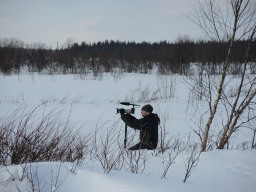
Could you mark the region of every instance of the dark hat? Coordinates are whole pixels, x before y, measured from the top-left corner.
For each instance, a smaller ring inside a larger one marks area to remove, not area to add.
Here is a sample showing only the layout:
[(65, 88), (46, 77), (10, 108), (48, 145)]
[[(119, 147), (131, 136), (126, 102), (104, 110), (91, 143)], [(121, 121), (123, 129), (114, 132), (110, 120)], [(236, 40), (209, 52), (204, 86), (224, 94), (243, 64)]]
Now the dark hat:
[(148, 111), (146, 112), (152, 113), (153, 109), (153, 107), (149, 104), (145, 105), (144, 105), (141, 110)]

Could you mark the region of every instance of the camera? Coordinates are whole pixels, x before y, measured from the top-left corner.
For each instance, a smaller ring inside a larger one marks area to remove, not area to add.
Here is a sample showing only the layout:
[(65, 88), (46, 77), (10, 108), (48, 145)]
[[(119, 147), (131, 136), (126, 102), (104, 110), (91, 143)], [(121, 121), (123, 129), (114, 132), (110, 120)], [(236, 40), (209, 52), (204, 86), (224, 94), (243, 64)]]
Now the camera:
[(135, 112), (135, 107), (133, 106), (139, 106), (141, 105), (133, 104), (132, 104), (128, 102), (120, 102), (120, 104), (125, 105), (132, 105), (132, 108), (130, 109), (117, 108), (117, 110), (116, 114), (121, 113), (119, 112), (124, 111), (124, 113), (129, 114), (134, 114)]
[(124, 113), (129, 114), (134, 114), (135, 110), (135, 108), (127, 109), (120, 108), (119, 110), (117, 107), (117, 114), (121, 112), (123, 109), (124, 111)]

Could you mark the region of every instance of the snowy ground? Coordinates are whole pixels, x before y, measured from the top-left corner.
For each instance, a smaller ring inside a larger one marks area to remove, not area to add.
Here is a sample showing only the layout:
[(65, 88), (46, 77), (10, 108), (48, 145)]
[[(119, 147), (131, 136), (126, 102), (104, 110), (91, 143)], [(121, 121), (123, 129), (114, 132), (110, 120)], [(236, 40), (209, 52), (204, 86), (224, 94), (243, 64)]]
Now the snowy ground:
[[(113, 191), (125, 192), (138, 191), (176, 191), (203, 192), (208, 191), (229, 192), (250, 192), (255, 191), (256, 185), (256, 150), (226, 150), (220, 151), (215, 150), (201, 154), (199, 163), (192, 172), (186, 183), (182, 182), (185, 175), (185, 170), (186, 154), (182, 154), (175, 159), (175, 163), (171, 165), (165, 179), (161, 179), (164, 169), (163, 159), (151, 155), (150, 151), (146, 152), (151, 158), (149, 159), (146, 167), (142, 174), (134, 174), (124, 170), (118, 171), (113, 170), (108, 174), (103, 171), (99, 162), (91, 161), (75, 170), (75, 174), (70, 172), (72, 165), (69, 163), (62, 164), (51, 162), (40, 163), (31, 165), (34, 170), (37, 170), (37, 177), (40, 182), (40, 187), (44, 186), (43, 191), (53, 191), (58, 173), (60, 173), (57, 185), (61, 184), (56, 191), (65, 192), (74, 191), (78, 192)], [(43, 75), (30, 75), (25, 73), (21, 75), (0, 76), (0, 117), (3, 117), (10, 113), (20, 106), (27, 106), (33, 108), (44, 102), (45, 109), (49, 111), (56, 108), (63, 109), (67, 115), (71, 108), (71, 120), (77, 123), (77, 126), (83, 125), (83, 131), (88, 132), (95, 128), (96, 124), (101, 124), (118, 121), (121, 117), (116, 113), (116, 108), (125, 107), (119, 104), (120, 101), (127, 100), (142, 105), (149, 103), (138, 98), (138, 94), (139, 90), (144, 90), (144, 94), (148, 91), (152, 92), (166, 83), (166, 79), (155, 74), (124, 74), (120, 77), (105, 73), (101, 80), (95, 80), (90, 76), (81, 78), (79, 75), (57, 75), (53, 76)], [(160, 99), (155, 101), (150, 102), (154, 108), (154, 112), (159, 114), (163, 123), (163, 117), (165, 117), (169, 135), (174, 136), (187, 137), (190, 133), (193, 140), (199, 139), (190, 129), (196, 127), (196, 123), (207, 104), (203, 103), (199, 103), (200, 111), (196, 111), (187, 105), (189, 92), (182, 76), (172, 76), (172, 83), (176, 85), (172, 90), (174, 94), (169, 98), (164, 100)], [(0, 192), (17, 191), (17, 187), (23, 191), (30, 191), (28, 183), (19, 181), (22, 172), (21, 165), (4, 167), (0, 167)], [(249, 129), (244, 131), (237, 133), (231, 143), (235, 146), (244, 141), (251, 141), (252, 133)], [(137, 108), (135, 116), (140, 119), (140, 108)], [(164, 95), (165, 89), (161, 88), (159, 91)], [(221, 123), (215, 122), (214, 127), (218, 127)], [(12, 176), (16, 178), (13, 181)], [(168, 81), (168, 85), (172, 84)]]

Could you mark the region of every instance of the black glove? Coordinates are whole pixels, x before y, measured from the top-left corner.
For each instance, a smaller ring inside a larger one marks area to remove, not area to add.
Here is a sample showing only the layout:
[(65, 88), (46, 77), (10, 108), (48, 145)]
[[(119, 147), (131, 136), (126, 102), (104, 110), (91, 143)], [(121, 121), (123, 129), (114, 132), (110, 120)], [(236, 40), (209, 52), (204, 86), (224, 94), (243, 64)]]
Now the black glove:
[(121, 115), (123, 115), (125, 113), (125, 109), (122, 108), (119, 110)]

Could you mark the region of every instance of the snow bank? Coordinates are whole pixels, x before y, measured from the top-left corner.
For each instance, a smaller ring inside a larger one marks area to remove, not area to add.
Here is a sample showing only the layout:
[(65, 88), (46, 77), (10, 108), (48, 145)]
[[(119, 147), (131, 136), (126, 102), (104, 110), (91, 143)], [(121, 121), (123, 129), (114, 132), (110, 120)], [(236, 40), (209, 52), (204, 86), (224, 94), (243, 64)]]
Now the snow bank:
[[(87, 164), (80, 167), (73, 173), (71, 172), (72, 164), (68, 163), (64, 163), (48, 162), (33, 164), (30, 172), (29, 165), (26, 166), (27, 173), (32, 173), (34, 180), (43, 191), (78, 192), (112, 191), (125, 192), (152, 192), (157, 191), (202, 192), (242, 192), (254, 192), (256, 187), (256, 150), (228, 150), (219, 151), (215, 150), (207, 153), (202, 153), (200, 157), (199, 163), (192, 172), (186, 184), (182, 182), (185, 175), (185, 169), (184, 162), (186, 158), (186, 154), (180, 154), (168, 171), (165, 179), (161, 179), (164, 169), (163, 159), (153, 156), (151, 152), (147, 152), (150, 157), (145, 170), (142, 174), (133, 174), (124, 169), (120, 171), (113, 170), (108, 174), (104, 173), (99, 162), (91, 161)], [(155, 90), (163, 82), (157, 75), (153, 74), (144, 75), (140, 74), (124, 74), (121, 78), (117, 80), (109, 74), (105, 74), (102, 81), (92, 80), (89, 76), (84, 79), (80, 79), (79, 76), (69, 75), (50, 76), (44, 75), (24, 75), (0, 76), (0, 118), (11, 112), (19, 106), (24, 105), (32, 108), (44, 102), (46, 112), (56, 108), (63, 109), (67, 115), (72, 108), (70, 119), (79, 126), (84, 124), (83, 131), (87, 132), (93, 130), (97, 123), (100, 125), (117, 121), (121, 118), (116, 113), (116, 108), (125, 107), (118, 104), (119, 102), (132, 97), (136, 89), (148, 87), (149, 90)], [(158, 113), (161, 117), (165, 116), (167, 120), (165, 125), (170, 136), (175, 136), (186, 137), (190, 134), (192, 139), (198, 139), (191, 129), (196, 127), (195, 121), (199, 119), (200, 115), (200, 110), (203, 111), (207, 105), (201, 101), (198, 111), (192, 110), (188, 110), (189, 91), (181, 76), (174, 76), (175, 80), (175, 92), (172, 97), (164, 100), (158, 100), (150, 102), (154, 108), (154, 112)], [(0, 167), (0, 192), (18, 191), (17, 188), (23, 191), (31, 191), (31, 183), (27, 180), (22, 178), (23, 169), (21, 165)], [(250, 130), (246, 130), (241, 133), (235, 135), (232, 144), (236, 144), (242, 141), (250, 142), (252, 138)], [(135, 117), (140, 118), (140, 109), (136, 109)], [(222, 122), (218, 122), (212, 127), (216, 128), (220, 126)], [(137, 102), (142, 106), (145, 102)]]

